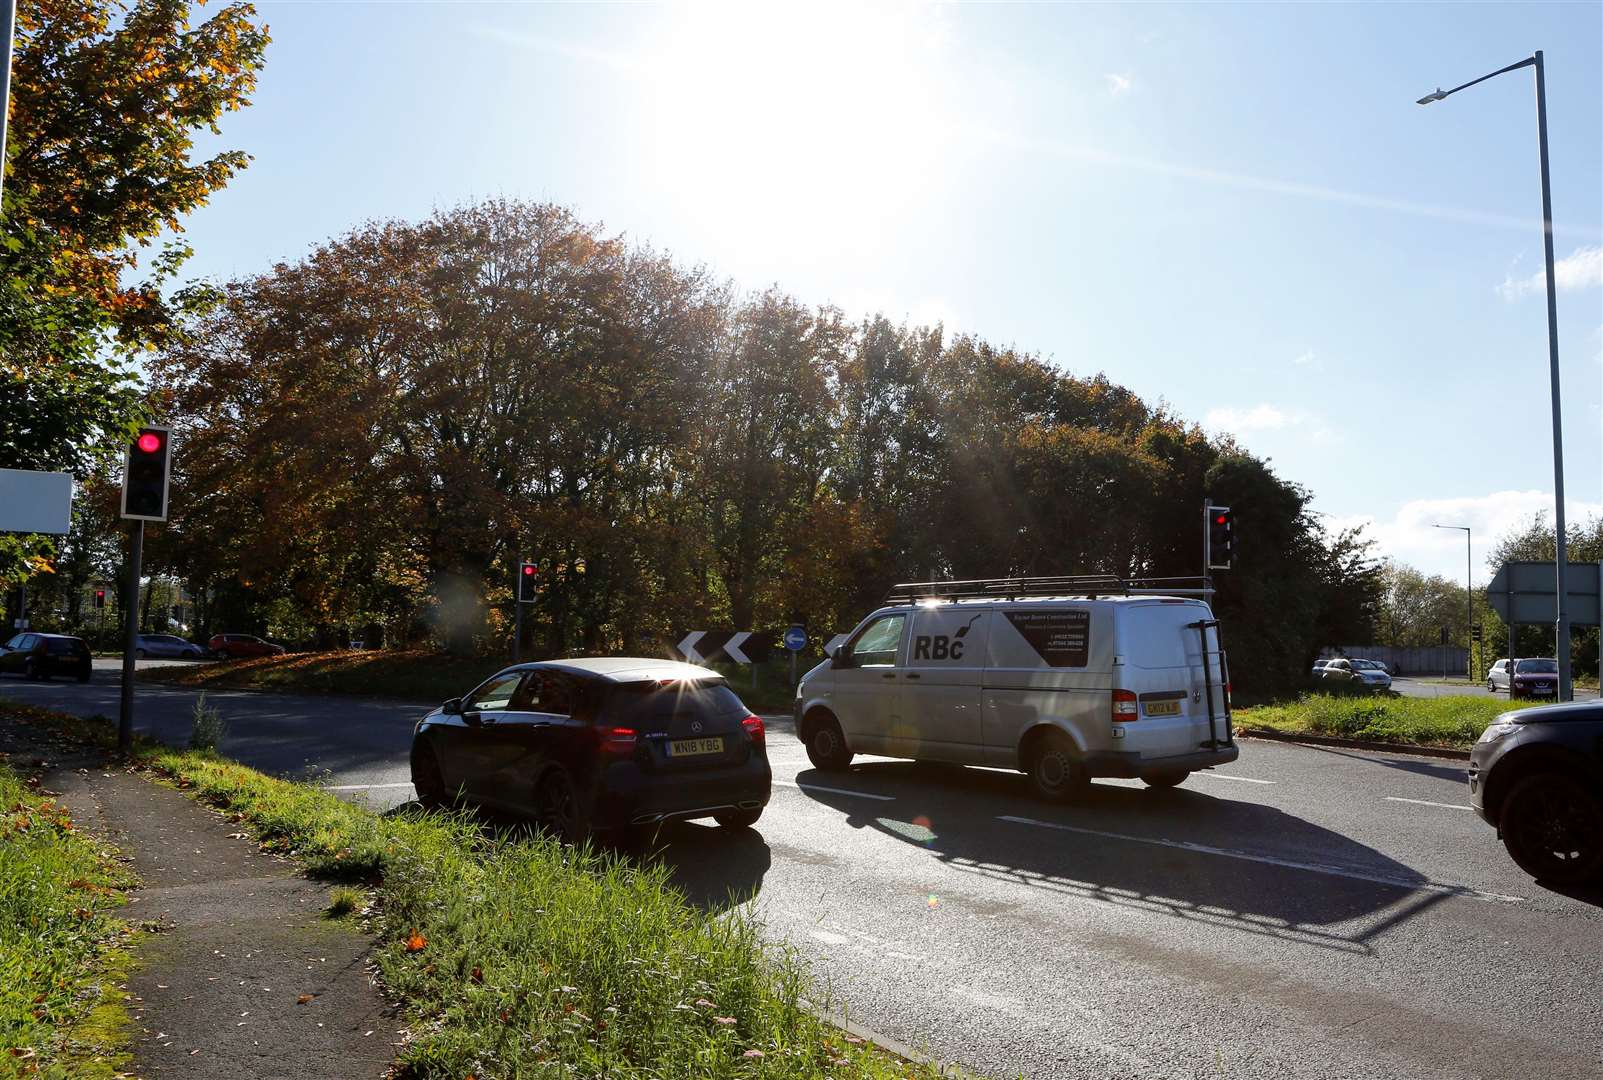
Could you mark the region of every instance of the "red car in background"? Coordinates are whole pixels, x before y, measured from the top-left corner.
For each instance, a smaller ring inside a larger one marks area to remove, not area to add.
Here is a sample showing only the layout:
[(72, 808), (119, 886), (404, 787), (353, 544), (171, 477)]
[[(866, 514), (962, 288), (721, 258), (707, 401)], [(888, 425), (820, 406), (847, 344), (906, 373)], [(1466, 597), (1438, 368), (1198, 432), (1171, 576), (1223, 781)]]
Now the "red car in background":
[(209, 650), (218, 657), (226, 659), (280, 655), (286, 653), (284, 647), (251, 635), (226, 633), (213, 636), (208, 643)]

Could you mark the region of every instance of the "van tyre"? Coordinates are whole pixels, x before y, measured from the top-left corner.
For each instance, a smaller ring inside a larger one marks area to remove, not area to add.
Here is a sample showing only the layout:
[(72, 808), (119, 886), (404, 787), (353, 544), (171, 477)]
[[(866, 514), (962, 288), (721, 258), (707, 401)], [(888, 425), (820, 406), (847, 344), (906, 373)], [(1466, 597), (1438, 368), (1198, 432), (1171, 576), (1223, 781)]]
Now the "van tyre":
[(1184, 782), (1190, 774), (1189, 770), (1169, 770), (1142, 775), (1142, 781), (1151, 789), (1168, 789), (1173, 788)]
[(714, 820), (720, 827), (732, 830), (749, 828), (756, 824), (763, 812), (762, 808), (746, 810), (732, 810), (720, 812), (714, 815)]
[(1051, 734), (1038, 739), (1033, 743), (1027, 770), (1034, 790), (1038, 797), (1051, 802), (1062, 803), (1074, 801), (1083, 795), (1089, 786), (1089, 779), (1072, 743), (1063, 735)]
[(846, 743), (838, 722), (831, 716), (825, 716), (816, 721), (809, 734), (806, 745), (807, 754), (813, 766), (824, 771), (842, 771), (849, 767), (853, 755)]
[(1557, 884), (1576, 884), (1603, 876), (1603, 796), (1574, 775), (1557, 771), (1532, 774), (1521, 779), (1503, 800), (1499, 818), (1499, 831), (1511, 859), (1536, 879)]

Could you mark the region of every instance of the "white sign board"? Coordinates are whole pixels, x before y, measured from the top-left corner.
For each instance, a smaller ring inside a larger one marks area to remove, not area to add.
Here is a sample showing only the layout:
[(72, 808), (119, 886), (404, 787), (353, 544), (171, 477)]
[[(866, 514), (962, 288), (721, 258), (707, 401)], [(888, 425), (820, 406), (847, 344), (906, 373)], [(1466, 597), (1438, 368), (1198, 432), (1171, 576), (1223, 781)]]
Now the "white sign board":
[(70, 527), (73, 483), (71, 473), (0, 469), (0, 532), (66, 534)]

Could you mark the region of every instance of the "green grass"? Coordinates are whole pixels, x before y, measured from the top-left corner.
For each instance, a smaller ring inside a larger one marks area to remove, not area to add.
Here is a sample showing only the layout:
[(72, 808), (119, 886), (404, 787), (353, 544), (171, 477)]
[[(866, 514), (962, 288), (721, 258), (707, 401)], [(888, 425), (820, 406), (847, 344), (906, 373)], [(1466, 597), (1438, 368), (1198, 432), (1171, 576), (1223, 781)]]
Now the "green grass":
[(331, 890), (329, 903), (324, 912), (325, 917), (331, 919), (339, 919), (354, 915), (362, 911), (366, 906), (366, 898), (362, 890), (348, 886), (338, 886)]
[(113, 913), (125, 902), (122, 891), (132, 883), (130, 875), (97, 844), (76, 829), (66, 811), (8, 765), (0, 764), (0, 969), (0, 1046), (9, 1051), (0, 1058), (0, 1076), (83, 1078), (110, 1076), (124, 1063), (120, 1048), (128, 1020), (119, 984), (126, 976), (128, 927)]
[(1307, 694), (1293, 702), (1239, 709), (1234, 713), (1237, 728), (1247, 733), (1256, 728), (1289, 734), (1307, 734), (1426, 746), (1465, 749), (1471, 747), (1487, 725), (1501, 713), (1529, 706), (1528, 702), (1511, 704), (1505, 699), (1465, 696), (1425, 698)]
[[(746, 907), (710, 912), (692, 905), (668, 884), (666, 868), (568, 847), (514, 829), (491, 833), (470, 817), (446, 815), (380, 815), (305, 785), (277, 780), (211, 754), (145, 746), (144, 758), (181, 788), (221, 808), (256, 832), (264, 847), (291, 855), (316, 874), (362, 883), (371, 889), (377, 961), (384, 985), (406, 1008), (414, 1036), (399, 1054), (412, 1078), (607, 1076), (613, 1078), (879, 1078), (936, 1076), (936, 1071), (889, 1055), (815, 1017), (805, 1002), (844, 1011), (809, 983), (794, 957), (763, 942), (760, 926)], [(40, 723), (105, 739), (106, 728), (41, 710), (26, 710)]]

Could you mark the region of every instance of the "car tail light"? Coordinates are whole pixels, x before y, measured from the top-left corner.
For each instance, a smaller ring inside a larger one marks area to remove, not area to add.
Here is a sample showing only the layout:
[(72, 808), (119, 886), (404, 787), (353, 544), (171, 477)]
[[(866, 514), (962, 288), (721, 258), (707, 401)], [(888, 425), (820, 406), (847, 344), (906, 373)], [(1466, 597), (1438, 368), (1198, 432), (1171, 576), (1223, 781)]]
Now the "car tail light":
[(1112, 721), (1116, 723), (1135, 721), (1139, 716), (1137, 700), (1137, 695), (1133, 691), (1126, 689), (1114, 689), (1112, 693)]
[(601, 729), (601, 740), (600, 747), (602, 752), (622, 756), (632, 755), (637, 747), (638, 734), (635, 729), (623, 727), (610, 727)]
[(754, 715), (750, 715), (742, 720), (742, 726), (753, 744), (757, 746), (765, 746), (765, 727), (760, 717)]

